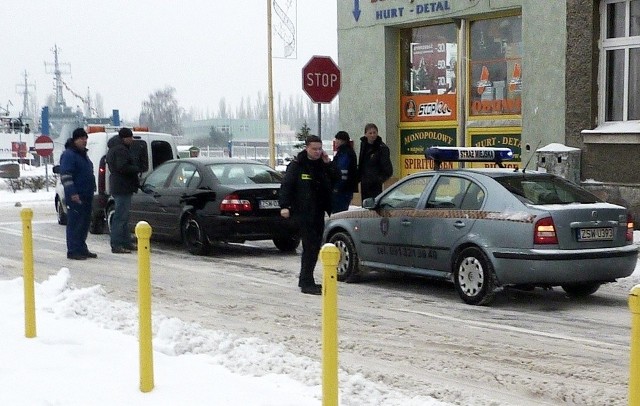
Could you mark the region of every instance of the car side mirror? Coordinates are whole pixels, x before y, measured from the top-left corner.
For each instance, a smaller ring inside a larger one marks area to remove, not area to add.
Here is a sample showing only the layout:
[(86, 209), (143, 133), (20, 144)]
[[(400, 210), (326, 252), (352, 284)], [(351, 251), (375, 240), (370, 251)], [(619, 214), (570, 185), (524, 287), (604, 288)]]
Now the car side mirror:
[(374, 209), (375, 207), (375, 198), (366, 198), (362, 203), (362, 207), (366, 209)]

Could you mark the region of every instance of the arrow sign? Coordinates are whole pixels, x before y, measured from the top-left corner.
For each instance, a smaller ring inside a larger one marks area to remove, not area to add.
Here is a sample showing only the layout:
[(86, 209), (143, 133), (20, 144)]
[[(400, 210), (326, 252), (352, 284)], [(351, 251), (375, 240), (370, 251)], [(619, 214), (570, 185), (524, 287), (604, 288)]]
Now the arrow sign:
[(356, 22), (358, 22), (359, 18), (361, 13), (359, 5), (359, 0), (354, 0), (354, 4), (353, 15)]

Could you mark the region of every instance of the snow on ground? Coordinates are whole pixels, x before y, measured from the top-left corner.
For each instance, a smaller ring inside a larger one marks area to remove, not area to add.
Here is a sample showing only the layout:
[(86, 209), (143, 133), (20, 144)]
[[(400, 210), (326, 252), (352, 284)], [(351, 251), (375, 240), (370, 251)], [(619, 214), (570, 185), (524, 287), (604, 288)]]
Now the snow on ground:
[[(0, 372), (3, 388), (0, 392), (0, 404), (5, 405), (154, 405), (232, 405), (288, 406), (320, 405), (322, 401), (322, 366), (318, 361), (288, 353), (283, 345), (249, 337), (241, 337), (222, 331), (205, 330), (198, 325), (154, 313), (153, 367), (155, 388), (147, 393), (141, 392), (137, 335), (137, 309), (134, 304), (108, 300), (101, 286), (78, 289), (72, 288), (69, 270), (62, 267), (57, 274), (35, 286), (37, 336), (33, 338), (25, 338), (23, 286), (22, 278), (0, 282)], [(382, 384), (339, 371), (340, 403), (344, 405), (412, 405), (429, 406), (446, 404), (427, 397), (409, 398)], [(37, 192), (21, 191), (13, 193), (0, 184), (0, 205), (13, 205), (21, 203), (53, 205), (54, 190)], [(640, 265), (628, 279), (640, 282)], [(640, 232), (636, 231), (634, 241), (640, 241)]]

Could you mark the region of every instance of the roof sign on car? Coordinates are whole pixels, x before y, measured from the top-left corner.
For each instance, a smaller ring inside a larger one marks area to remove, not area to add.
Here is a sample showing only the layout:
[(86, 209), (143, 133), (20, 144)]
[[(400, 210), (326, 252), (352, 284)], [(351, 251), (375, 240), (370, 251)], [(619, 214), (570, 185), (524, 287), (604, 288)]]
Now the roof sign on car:
[(513, 152), (508, 148), (463, 147), (430, 147), (425, 152), (426, 159), (433, 159), (435, 164), (434, 166), (437, 171), (440, 167), (440, 163), (447, 161), (453, 161), (458, 162), (462, 161), (471, 162), (494, 162), (497, 166), (502, 167), (502, 161), (513, 159)]

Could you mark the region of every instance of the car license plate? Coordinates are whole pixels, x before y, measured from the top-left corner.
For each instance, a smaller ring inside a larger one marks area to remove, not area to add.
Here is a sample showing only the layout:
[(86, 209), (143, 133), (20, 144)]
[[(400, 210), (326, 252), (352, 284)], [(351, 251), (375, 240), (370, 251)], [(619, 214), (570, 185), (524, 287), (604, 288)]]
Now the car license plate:
[(578, 230), (578, 241), (600, 241), (613, 240), (613, 228), (584, 228)]
[(280, 208), (278, 200), (260, 200), (259, 203), (259, 208), (262, 209), (276, 209)]

